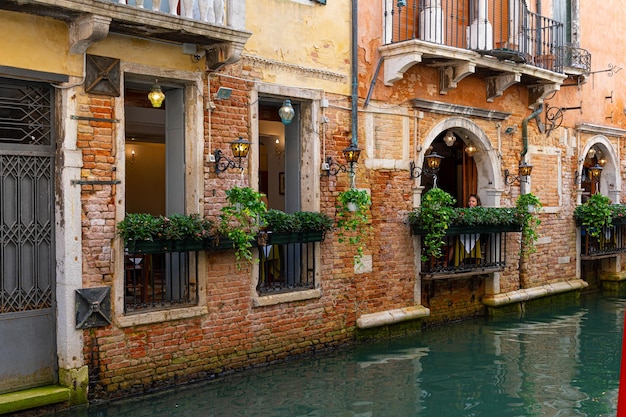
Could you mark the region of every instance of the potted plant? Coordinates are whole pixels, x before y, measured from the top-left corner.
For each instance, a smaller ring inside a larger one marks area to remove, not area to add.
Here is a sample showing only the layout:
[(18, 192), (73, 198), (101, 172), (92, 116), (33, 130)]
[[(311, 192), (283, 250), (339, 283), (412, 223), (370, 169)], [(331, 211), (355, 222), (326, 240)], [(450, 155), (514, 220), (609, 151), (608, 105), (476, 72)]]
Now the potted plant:
[(219, 227), (219, 233), (230, 241), (228, 245), (232, 244), (235, 249), (235, 254), (237, 262), (237, 266), (240, 267), (242, 258), (252, 263), (253, 260), (251, 250), (253, 244), (262, 225), (262, 216), (267, 210), (266, 206), (262, 199), (265, 195), (247, 187), (234, 187), (226, 191), (226, 195), (228, 204), (221, 208)]
[(338, 204), (336, 208), (338, 239), (339, 243), (346, 242), (355, 246), (356, 250), (355, 262), (359, 263), (363, 255), (363, 250), (366, 238), (371, 226), (369, 226), (369, 210), (372, 203), (369, 193), (365, 190), (361, 190), (353, 188), (338, 194)]
[(526, 249), (525, 254), (527, 255), (536, 251), (534, 244), (538, 237), (537, 229), (541, 222), (537, 214), (541, 211), (542, 205), (538, 197), (531, 193), (521, 194), (516, 201), (516, 206), (522, 227), (522, 247)]
[(612, 226), (614, 214), (611, 205), (611, 200), (607, 197), (598, 193), (589, 197), (589, 199), (583, 204), (576, 207), (574, 211), (574, 216), (578, 224), (586, 229), (587, 233), (595, 238), (599, 237), (604, 227)]
[(275, 209), (270, 209), (262, 215), (263, 230), (259, 234), (259, 245), (274, 244), (301, 243), (319, 241), (323, 241), (325, 236), (325, 232), (331, 230), (334, 224), (334, 220), (324, 213), (301, 211), (289, 214), (283, 212)]
[[(214, 236), (213, 222), (196, 214), (185, 215), (181, 214), (174, 214), (170, 216), (155, 216), (145, 213), (128, 213), (123, 220), (117, 224), (117, 231), (124, 241), (125, 246), (131, 253), (154, 253), (166, 251), (185, 251), (206, 249), (208, 240)], [(193, 246), (188, 246), (191, 242)]]
[(424, 230), (424, 234), (422, 244), (425, 250), (423, 251), (422, 260), (426, 261), (431, 257), (437, 258), (442, 256), (442, 248), (445, 243), (443, 239), (450, 225), (454, 210), (453, 206), (456, 202), (455, 198), (445, 191), (439, 188), (432, 188), (425, 193), (422, 198), (422, 202), (419, 210), (411, 212), (409, 216), (409, 221), (415, 224), (419, 221), (419, 227)]

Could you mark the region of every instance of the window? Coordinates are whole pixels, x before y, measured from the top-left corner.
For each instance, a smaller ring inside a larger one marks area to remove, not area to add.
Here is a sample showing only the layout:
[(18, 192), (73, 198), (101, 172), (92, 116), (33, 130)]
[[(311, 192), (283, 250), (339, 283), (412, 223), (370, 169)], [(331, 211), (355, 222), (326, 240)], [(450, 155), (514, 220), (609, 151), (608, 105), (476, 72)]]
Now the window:
[[(155, 216), (186, 212), (185, 151), (184, 86), (160, 84), (167, 98), (161, 108), (153, 108), (146, 97), (151, 85), (131, 80), (125, 82), (124, 110), (125, 120), (125, 212), (130, 213), (148, 213)], [(157, 249), (138, 252), (126, 248), (124, 267), (124, 313), (138, 312), (180, 305), (194, 305), (198, 303), (197, 281), (198, 277), (197, 252), (174, 252)]]
[[(253, 110), (258, 112), (258, 125), (253, 126), (253, 135), (258, 135), (257, 169), (252, 174), (252, 183), (257, 183), (259, 191), (267, 195), (268, 207), (290, 213), (298, 211), (319, 211), (319, 193), (314, 191), (320, 188), (319, 172), (321, 159), (318, 129), (313, 128), (318, 117), (321, 92), (272, 85), (258, 84), (259, 102)], [(253, 294), (255, 305), (266, 305), (289, 300), (319, 297), (320, 243), (296, 237), (294, 241), (270, 241), (268, 245), (259, 247), (258, 253), (259, 263), (252, 276), (255, 281)], [(278, 112), (285, 99), (290, 99), (295, 111), (295, 118), (287, 126), (281, 122)]]

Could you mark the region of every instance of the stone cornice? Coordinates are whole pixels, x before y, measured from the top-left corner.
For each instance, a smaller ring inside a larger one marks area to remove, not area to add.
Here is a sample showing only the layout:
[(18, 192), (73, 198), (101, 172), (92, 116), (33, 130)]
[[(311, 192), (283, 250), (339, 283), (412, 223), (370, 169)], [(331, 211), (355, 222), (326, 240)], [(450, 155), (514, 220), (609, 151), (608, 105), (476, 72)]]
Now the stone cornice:
[(243, 54), (241, 57), (242, 62), (246, 63), (246, 62), (256, 67), (271, 68), (278, 68), (284, 71), (305, 74), (316, 78), (328, 80), (341, 83), (347, 82), (348, 78), (347, 74), (338, 73), (305, 66), (292, 64), (270, 59), (260, 57), (247, 54)]
[(576, 130), (583, 133), (598, 134), (607, 136), (611, 136), (620, 137), (626, 135), (626, 130), (607, 126), (598, 125), (587, 123), (580, 123), (575, 126)]
[(413, 108), (420, 110), (439, 114), (463, 116), (475, 117), (490, 120), (504, 120), (511, 116), (511, 113), (506, 113), (497, 111), (478, 108), (442, 102), (419, 99), (413, 99), (411, 101)]

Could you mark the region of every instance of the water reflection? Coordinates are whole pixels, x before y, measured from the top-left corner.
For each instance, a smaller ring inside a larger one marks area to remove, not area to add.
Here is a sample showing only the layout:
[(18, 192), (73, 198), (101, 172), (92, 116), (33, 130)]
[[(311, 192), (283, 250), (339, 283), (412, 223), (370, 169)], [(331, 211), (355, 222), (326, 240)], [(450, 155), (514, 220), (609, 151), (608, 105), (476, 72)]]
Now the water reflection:
[(96, 417), (123, 416), (248, 417), (317, 416), (342, 417), (441, 417), (588, 416), (615, 416), (624, 314), (626, 299), (586, 296), (581, 307), (528, 317), (522, 320), (465, 322), (425, 332), (416, 336), (384, 343), (373, 343), (329, 354), (286, 363), (198, 385), (188, 386), (142, 398), (120, 402), (103, 407), (91, 407), (89, 411), (63, 414)]

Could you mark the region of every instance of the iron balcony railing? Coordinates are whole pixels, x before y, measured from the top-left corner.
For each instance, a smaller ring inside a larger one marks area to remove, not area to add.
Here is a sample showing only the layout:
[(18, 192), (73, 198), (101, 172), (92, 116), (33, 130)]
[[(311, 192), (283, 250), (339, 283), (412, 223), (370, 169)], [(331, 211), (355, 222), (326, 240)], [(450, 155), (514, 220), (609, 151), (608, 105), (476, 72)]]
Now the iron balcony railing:
[(626, 252), (626, 225), (621, 224), (601, 228), (601, 232), (596, 236), (591, 235), (587, 227), (581, 226), (580, 230), (581, 236), (581, 257), (590, 259), (608, 256)]
[(305, 289), (313, 289), (315, 285), (316, 257), (316, 242), (300, 242), (299, 243), (271, 244), (259, 246), (259, 278), (257, 288), (258, 294), (264, 294), (278, 292), (284, 292)]
[[(507, 231), (486, 231), (482, 232), (469, 228), (464, 231), (459, 228), (449, 232), (443, 237), (444, 243), (441, 257), (430, 257), (422, 261), (421, 272), (427, 278), (443, 278), (460, 274), (466, 274), (487, 273), (502, 270), (506, 265), (507, 241)], [(424, 256), (427, 250), (423, 245), (422, 250)]]
[(472, 50), (481, 54), (556, 71), (556, 53), (564, 45), (563, 24), (554, 20), (529, 11), (525, 0), (476, 0), (472, 2), (465, 0), (395, 0), (391, 2), (385, 1), (385, 45), (412, 40), (417, 40), (452, 47)]
[(162, 309), (175, 306), (190, 305), (196, 305), (198, 300), (198, 287), (197, 283), (198, 271), (198, 252), (184, 252), (164, 251), (153, 253), (127, 253), (125, 257), (124, 296), (125, 313), (142, 312), (149, 310)]
[(591, 55), (588, 50), (567, 45), (557, 48), (557, 55), (556, 72), (567, 72), (567, 69), (574, 69), (579, 70), (582, 74), (587, 74), (591, 72)]

